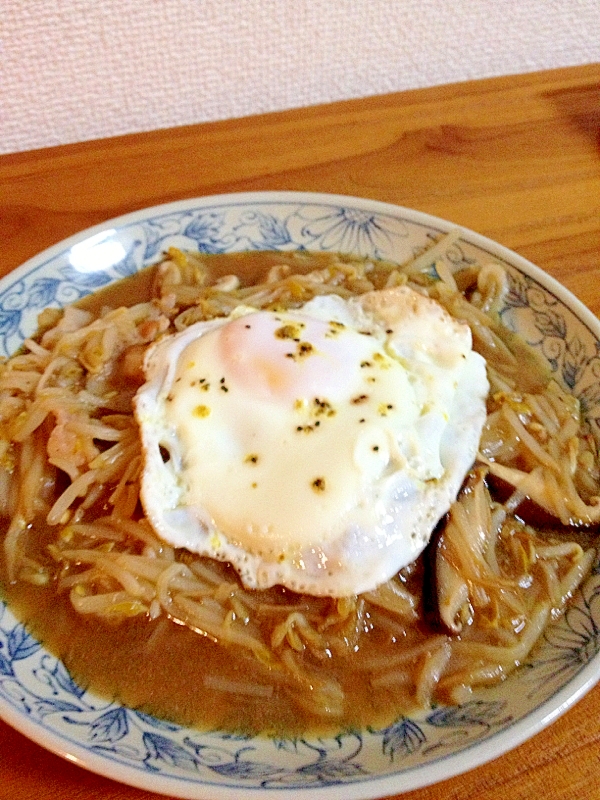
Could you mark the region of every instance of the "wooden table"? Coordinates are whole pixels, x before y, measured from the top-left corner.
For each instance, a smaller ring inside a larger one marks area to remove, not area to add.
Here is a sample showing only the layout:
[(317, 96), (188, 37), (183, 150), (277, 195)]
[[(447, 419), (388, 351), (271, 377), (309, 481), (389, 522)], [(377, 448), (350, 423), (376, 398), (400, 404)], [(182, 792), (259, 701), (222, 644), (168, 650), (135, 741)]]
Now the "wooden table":
[[(438, 215), (487, 235), (527, 257), (562, 282), (596, 313), (600, 313), (600, 64), (522, 76), (478, 81), (219, 123), (180, 128), (0, 157), (0, 273), (5, 273), (44, 248), (81, 229), (126, 212), (167, 201), (208, 194), (253, 190), (303, 190), (357, 195), (400, 204)], [(600, 797), (600, 685), (551, 727), (503, 757), (462, 776), (402, 796), (406, 800), (523, 800), (530, 798), (588, 800)], [(15, 800), (140, 800), (160, 797), (95, 776), (49, 753), (0, 722), (0, 798)]]

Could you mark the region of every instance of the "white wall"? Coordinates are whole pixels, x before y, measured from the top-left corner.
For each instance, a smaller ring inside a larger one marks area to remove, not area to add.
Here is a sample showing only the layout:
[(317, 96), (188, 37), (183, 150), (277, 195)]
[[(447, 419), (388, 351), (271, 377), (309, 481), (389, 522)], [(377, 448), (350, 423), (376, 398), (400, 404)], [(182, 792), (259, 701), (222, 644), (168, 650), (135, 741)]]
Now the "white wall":
[(5, 153), (138, 131), (225, 118), (482, 77), (600, 61), (600, 0), (0, 0), (0, 151)]

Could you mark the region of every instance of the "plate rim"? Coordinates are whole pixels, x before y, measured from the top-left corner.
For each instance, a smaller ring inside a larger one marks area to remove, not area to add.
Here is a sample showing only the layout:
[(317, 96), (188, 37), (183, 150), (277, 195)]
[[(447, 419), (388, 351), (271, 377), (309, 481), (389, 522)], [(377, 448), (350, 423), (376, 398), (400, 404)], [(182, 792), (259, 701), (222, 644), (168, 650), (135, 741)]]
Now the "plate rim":
[(600, 327), (598, 319), (576, 295), (543, 269), (515, 251), (493, 239), (466, 226), (418, 209), (375, 199), (334, 193), (287, 190), (263, 190), (194, 196), (144, 207), (112, 217), (76, 232), (41, 250), (0, 278), (0, 290), (6, 278), (27, 274), (35, 266), (39, 267), (74, 245), (108, 230), (134, 224), (150, 215), (163, 216), (190, 208), (205, 205), (213, 206), (250, 203), (276, 203), (311, 202), (315, 204), (328, 204), (344, 207), (354, 204), (368, 205), (376, 212), (392, 216), (399, 211), (408, 216), (414, 222), (436, 228), (443, 233), (457, 228), (463, 234), (467, 234), (470, 241), (477, 246), (509, 262), (515, 264), (563, 301), (568, 298), (569, 307), (574, 309), (575, 316), (585, 320), (588, 328)]

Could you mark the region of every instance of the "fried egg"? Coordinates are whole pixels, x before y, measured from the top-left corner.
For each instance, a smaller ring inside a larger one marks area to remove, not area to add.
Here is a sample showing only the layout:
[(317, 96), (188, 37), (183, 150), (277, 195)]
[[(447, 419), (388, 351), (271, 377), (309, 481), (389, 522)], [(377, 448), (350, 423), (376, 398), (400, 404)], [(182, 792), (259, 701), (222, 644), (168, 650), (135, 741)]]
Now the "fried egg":
[(486, 415), (485, 402), (488, 386), (484, 359), (472, 350), (470, 327), (452, 318), (438, 303), (407, 287), (396, 287), (345, 299), (334, 295), (318, 296), (299, 309), (276, 312), (240, 306), (229, 316), (195, 324), (158, 342), (147, 351), (144, 367), (146, 378), (134, 401), (144, 455), (141, 497), (145, 513), (159, 536), (171, 545), (233, 564), (248, 588), (266, 588), (278, 584), (306, 594), (340, 597), (373, 590), (415, 559), (424, 549), (438, 521), (447, 512), (474, 460)]

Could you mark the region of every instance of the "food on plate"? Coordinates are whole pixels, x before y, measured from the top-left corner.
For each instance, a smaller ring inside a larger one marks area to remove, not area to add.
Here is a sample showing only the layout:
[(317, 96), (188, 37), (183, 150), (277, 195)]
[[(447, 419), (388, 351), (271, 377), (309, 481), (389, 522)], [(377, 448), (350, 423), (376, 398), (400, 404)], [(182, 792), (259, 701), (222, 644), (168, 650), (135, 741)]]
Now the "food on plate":
[(420, 555), (439, 519), (447, 512), (475, 458), (486, 414), (487, 382), (484, 359), (472, 351), (470, 329), (450, 316), (438, 304), (406, 286), (371, 291), (348, 300), (335, 295), (319, 295), (297, 309), (271, 312), (241, 305), (226, 317), (198, 323), (159, 340), (145, 357), (146, 382), (133, 401), (144, 452), (140, 494), (147, 517), (160, 537), (174, 546), (232, 563), (249, 589), (281, 585), (300, 593), (346, 597), (375, 589)]
[(463, 263), (451, 270), (444, 256), (452, 241), (445, 237), (404, 266), (328, 253), (237, 253), (209, 256), (171, 249), (159, 264), (71, 307), (41, 313), (39, 332), (0, 368), (0, 476), (5, 527), (2, 579), (9, 604), (82, 683), (159, 716), (207, 727), (288, 734), (382, 724), (413, 708), (464, 701), (475, 688), (502, 680), (519, 665), (589, 571), (595, 554), (591, 531), (600, 516), (597, 447), (575, 398), (556, 382), (536, 353), (502, 325), (499, 311), (510, 280), (501, 265)]

